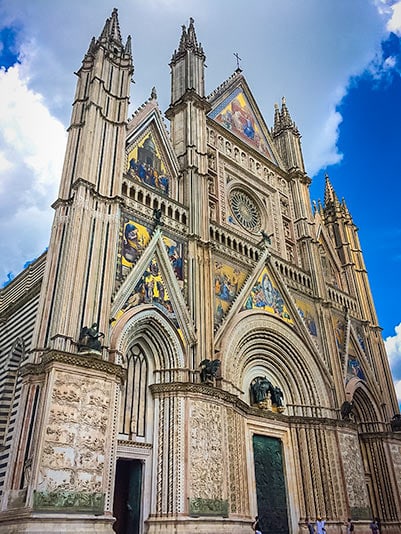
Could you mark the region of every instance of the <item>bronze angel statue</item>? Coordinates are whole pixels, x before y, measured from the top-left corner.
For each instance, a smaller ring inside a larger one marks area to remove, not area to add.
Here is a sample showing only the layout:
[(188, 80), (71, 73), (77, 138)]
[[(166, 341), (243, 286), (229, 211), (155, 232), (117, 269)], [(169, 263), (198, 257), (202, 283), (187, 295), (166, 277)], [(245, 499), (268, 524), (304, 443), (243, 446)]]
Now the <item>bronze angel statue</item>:
[(202, 383), (212, 383), (216, 377), (220, 367), (221, 363), (218, 359), (214, 360), (204, 359), (200, 364), (201, 369), (200, 374), (200, 378)]

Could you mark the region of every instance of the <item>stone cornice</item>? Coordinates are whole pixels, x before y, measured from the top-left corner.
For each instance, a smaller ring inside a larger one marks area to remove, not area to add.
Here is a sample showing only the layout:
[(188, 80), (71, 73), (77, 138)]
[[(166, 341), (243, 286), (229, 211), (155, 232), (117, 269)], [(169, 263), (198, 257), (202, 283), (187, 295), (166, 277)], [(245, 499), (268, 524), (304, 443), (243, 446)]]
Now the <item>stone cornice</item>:
[(193, 102), (194, 106), (206, 113), (210, 111), (211, 107), (210, 103), (207, 101), (206, 97), (202, 97), (193, 89), (187, 89), (180, 99), (172, 104), (170, 106), (165, 113), (167, 119), (171, 120), (174, 116), (178, 112), (185, 109), (188, 102)]
[(26, 363), (21, 369), (21, 374), (25, 376), (30, 374), (35, 375), (44, 374), (53, 364), (58, 364), (94, 370), (116, 376), (123, 382), (125, 378), (126, 371), (120, 366), (111, 362), (106, 361), (95, 355), (91, 354), (78, 354), (66, 353), (58, 351), (49, 351), (51, 352), (43, 353), (40, 363)]
[(357, 429), (356, 424), (351, 421), (347, 421), (325, 417), (295, 416), (290, 416), (283, 413), (275, 412), (268, 410), (263, 410), (254, 406), (250, 406), (235, 395), (217, 387), (210, 386), (205, 384), (189, 383), (174, 383), (154, 384), (150, 386), (151, 391), (154, 397), (160, 397), (173, 396), (180, 394), (187, 396), (204, 397), (204, 400), (215, 400), (230, 404), (233, 408), (238, 410), (250, 418), (256, 417), (280, 422), (286, 424), (291, 428), (319, 427), (344, 428), (355, 430)]

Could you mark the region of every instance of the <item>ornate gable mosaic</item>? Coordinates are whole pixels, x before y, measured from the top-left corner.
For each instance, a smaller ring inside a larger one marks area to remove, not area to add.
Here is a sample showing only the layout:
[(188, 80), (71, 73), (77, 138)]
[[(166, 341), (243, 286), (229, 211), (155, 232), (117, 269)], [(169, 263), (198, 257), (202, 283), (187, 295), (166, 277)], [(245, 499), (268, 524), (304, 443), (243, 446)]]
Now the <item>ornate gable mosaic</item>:
[(128, 156), (128, 173), (134, 178), (168, 195), (171, 181), (171, 179), (165, 166), (152, 134), (150, 132), (142, 141), (129, 151)]
[(237, 88), (221, 103), (209, 113), (209, 117), (213, 119), (236, 135), (273, 161), (276, 162), (268, 141), (265, 136), (245, 95), (241, 88)]

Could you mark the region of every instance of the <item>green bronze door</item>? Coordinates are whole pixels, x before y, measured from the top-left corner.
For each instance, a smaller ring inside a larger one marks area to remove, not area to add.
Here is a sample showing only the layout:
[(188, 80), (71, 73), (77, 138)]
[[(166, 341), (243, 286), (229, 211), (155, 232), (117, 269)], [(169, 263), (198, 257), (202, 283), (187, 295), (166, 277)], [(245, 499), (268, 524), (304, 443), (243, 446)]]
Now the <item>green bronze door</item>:
[(141, 519), (141, 510), (142, 462), (139, 460), (134, 460), (118, 459), (116, 469), (116, 477), (114, 499), (113, 514), (116, 519), (112, 529), (118, 534), (138, 534), (142, 531), (140, 529)]
[(256, 487), (258, 513), (263, 534), (289, 534), (287, 506), (286, 489), (283, 465), (282, 444), (280, 439), (258, 435), (253, 435), (253, 443)]

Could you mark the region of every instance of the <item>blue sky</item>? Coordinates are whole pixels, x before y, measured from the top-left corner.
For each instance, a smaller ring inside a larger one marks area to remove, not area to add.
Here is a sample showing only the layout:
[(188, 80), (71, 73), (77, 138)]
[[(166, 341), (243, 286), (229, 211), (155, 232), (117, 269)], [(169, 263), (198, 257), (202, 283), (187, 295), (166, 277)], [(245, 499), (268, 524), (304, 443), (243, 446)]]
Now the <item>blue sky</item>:
[(50, 206), (57, 197), (75, 83), (73, 72), (79, 68), (92, 36), (97, 36), (114, 7), (118, 7), (122, 36), (132, 35), (135, 70), (131, 101), (131, 113), (148, 98), (152, 87), (156, 86), (161, 109), (166, 110), (169, 104), (170, 78), (168, 63), (179, 40), (181, 25), (194, 16), (197, 34), (207, 54), (206, 86), (208, 93), (231, 75), (236, 66), (234, 51), (242, 58), (241, 67), (268, 125), (272, 125), (274, 106), (285, 95), (292, 116), (301, 132), (306, 168), (312, 179), (311, 195), (314, 200), (324, 197), (324, 176), (327, 172), (339, 198), (344, 198), (357, 226), (378, 314), (400, 398), (401, 394), (401, 265), (399, 204), (401, 197), (401, 158), (399, 125), (401, 117), (401, 0), (264, 0), (250, 0), (245, 4), (236, 0), (159, 0), (114, 2), (109, 0), (34, 0), (0, 0), (0, 236), (0, 285), (22, 270), (27, 262), (40, 255), (47, 246), (53, 214)]

